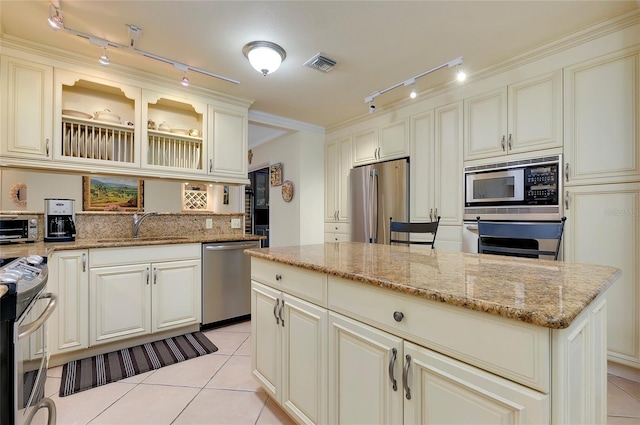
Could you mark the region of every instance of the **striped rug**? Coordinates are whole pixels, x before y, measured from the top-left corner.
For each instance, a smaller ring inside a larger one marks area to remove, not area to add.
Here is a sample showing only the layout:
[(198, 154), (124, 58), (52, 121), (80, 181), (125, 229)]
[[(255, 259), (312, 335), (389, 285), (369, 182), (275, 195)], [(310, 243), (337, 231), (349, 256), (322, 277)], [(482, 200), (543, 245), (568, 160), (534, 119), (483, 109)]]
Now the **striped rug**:
[(59, 396), (63, 397), (123, 379), (168, 365), (180, 362), (217, 351), (217, 348), (201, 331), (187, 334), (91, 357), (67, 363), (63, 366), (61, 386)]

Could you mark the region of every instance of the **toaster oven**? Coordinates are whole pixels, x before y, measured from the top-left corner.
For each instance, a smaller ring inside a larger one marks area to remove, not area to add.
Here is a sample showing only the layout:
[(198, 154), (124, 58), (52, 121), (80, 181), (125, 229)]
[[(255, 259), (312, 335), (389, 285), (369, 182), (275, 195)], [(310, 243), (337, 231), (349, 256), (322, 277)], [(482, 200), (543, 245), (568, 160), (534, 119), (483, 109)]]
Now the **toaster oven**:
[(38, 238), (38, 217), (34, 215), (4, 214), (0, 214), (0, 243), (33, 242), (35, 242)]

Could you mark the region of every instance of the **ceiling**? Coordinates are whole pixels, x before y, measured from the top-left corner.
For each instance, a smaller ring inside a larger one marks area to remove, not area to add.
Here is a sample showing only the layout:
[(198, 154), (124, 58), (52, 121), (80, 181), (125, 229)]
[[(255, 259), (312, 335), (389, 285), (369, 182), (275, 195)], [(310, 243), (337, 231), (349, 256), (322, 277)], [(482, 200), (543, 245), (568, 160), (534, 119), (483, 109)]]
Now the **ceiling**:
[[(143, 29), (135, 45), (139, 49), (240, 81), (239, 85), (192, 72), (188, 74), (193, 84), (227, 94), (255, 100), (250, 110), (324, 127), (330, 127), (368, 113), (365, 97), (460, 56), (464, 56), (464, 68), (470, 75), (520, 53), (607, 19), (638, 8), (640, 0), (618, 1), (282, 1), (212, 1), (174, 0), (170, 1), (54, 0), (61, 8), (66, 27), (126, 45), (130, 42), (126, 23)], [(1, 33), (96, 58), (101, 54), (101, 48), (69, 33), (52, 31), (46, 23), (49, 1), (2, 1), (0, 3)], [(256, 40), (267, 40), (278, 44), (286, 50), (287, 58), (276, 72), (265, 77), (250, 66), (242, 51), (244, 44)], [(177, 85), (183, 73), (170, 65), (123, 50), (110, 49), (111, 62), (174, 78)], [(453, 70), (446, 68), (416, 80), (418, 93), (453, 80)], [(336, 61), (337, 65), (327, 74), (304, 66), (304, 62), (319, 52)], [(402, 87), (379, 96), (375, 102), (378, 111), (408, 96), (408, 89)], [(268, 128), (260, 129), (254, 126), (250, 131), (262, 141), (272, 136)]]

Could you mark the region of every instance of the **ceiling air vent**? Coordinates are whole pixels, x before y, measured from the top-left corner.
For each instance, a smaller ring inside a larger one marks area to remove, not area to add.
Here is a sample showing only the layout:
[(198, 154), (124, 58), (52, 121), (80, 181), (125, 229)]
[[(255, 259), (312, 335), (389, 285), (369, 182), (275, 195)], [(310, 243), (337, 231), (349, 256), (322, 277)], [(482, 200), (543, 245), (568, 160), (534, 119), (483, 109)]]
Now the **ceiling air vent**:
[(324, 56), (320, 52), (314, 56), (304, 63), (304, 65), (317, 70), (324, 72), (328, 72), (336, 65), (336, 61), (333, 60)]

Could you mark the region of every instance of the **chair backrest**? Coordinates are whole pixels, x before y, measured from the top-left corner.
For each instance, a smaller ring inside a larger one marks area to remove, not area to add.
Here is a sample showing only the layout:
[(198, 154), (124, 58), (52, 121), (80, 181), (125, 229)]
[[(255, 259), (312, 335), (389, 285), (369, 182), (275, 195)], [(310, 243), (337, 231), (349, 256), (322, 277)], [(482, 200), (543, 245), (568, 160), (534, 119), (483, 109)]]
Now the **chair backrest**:
[[(392, 217), (390, 217), (389, 236), (390, 245), (396, 243), (410, 245), (408, 244), (431, 245), (433, 250), (440, 218), (438, 215), (437, 221), (421, 223), (399, 222), (394, 222)], [(410, 241), (410, 233), (433, 233), (433, 238), (429, 241)], [(406, 239), (398, 239), (399, 236), (393, 236), (397, 233), (401, 233), (406, 234)]]
[[(546, 222), (536, 222), (518, 223), (482, 221), (478, 216), (478, 252), (495, 254), (538, 258), (542, 255), (547, 256), (553, 256), (554, 260), (557, 260), (560, 248), (564, 225), (567, 217), (563, 217), (560, 221)], [(554, 249), (539, 250), (538, 240), (550, 240), (554, 242)]]

